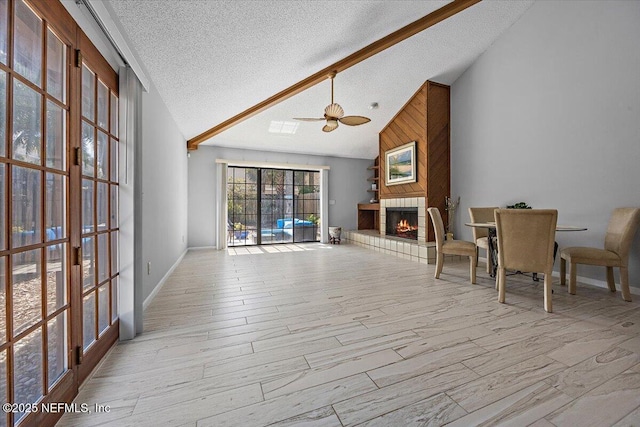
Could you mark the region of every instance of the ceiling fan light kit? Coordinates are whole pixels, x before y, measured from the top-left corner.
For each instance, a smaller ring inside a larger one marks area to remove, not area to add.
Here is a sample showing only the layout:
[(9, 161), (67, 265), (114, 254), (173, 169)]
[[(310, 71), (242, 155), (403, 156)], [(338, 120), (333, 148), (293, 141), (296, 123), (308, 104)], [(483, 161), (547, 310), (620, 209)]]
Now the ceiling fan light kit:
[(324, 118), (294, 118), (295, 120), (308, 121), (321, 121), (326, 120), (326, 125), (321, 129), (325, 132), (330, 132), (334, 130), (338, 127), (338, 122), (350, 126), (355, 126), (367, 123), (371, 120), (363, 116), (344, 116), (344, 109), (339, 104), (335, 103), (333, 94), (334, 92), (333, 81), (336, 74), (334, 71), (329, 77), (331, 80), (331, 104), (326, 107), (324, 111)]

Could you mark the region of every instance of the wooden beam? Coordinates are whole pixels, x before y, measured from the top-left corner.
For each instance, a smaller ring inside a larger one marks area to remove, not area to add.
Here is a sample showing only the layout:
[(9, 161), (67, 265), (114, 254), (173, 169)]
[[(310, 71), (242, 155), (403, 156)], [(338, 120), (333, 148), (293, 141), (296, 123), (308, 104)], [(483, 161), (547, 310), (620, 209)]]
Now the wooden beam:
[(187, 141), (187, 147), (192, 150), (196, 149), (199, 144), (243, 121), (325, 80), (333, 73), (339, 73), (400, 42), (454, 15), (477, 3), (482, 0), (455, 0), (441, 8), (376, 41), (341, 60), (323, 69), (301, 81), (240, 113)]

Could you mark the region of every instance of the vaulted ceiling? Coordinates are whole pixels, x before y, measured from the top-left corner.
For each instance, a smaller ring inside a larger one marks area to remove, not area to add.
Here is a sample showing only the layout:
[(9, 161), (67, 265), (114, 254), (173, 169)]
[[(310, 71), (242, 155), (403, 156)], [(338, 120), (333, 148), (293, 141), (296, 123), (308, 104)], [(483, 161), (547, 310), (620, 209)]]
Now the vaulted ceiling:
[[(106, 0), (105, 4), (156, 88), (185, 138), (191, 139), (214, 127), (412, 22), (446, 5), (449, 1), (376, 1), (368, 0), (338, 1), (316, 0), (286, 1)], [(506, 1), (484, 0), (340, 73), (335, 78), (335, 101), (343, 107), (347, 115), (362, 115), (372, 118), (370, 123), (354, 127), (342, 125), (331, 133), (322, 132), (323, 122), (295, 122), (293, 117), (321, 117), (331, 98), (330, 80), (326, 80), (237, 124), (202, 143), (206, 145), (359, 158), (374, 158), (378, 151), (378, 133), (427, 79), (450, 85), (504, 32), (527, 11), (533, 1)], [(298, 124), (295, 134), (269, 132), (273, 122), (294, 122)], [(378, 109), (368, 109), (373, 102), (378, 104)]]

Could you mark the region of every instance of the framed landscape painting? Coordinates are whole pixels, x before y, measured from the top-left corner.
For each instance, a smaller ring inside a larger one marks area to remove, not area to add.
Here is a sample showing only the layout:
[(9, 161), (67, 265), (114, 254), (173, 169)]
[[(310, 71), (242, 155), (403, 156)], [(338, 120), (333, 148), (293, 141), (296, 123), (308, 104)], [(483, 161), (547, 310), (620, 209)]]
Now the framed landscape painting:
[(416, 182), (416, 164), (415, 151), (416, 141), (411, 142), (390, 150), (386, 151), (385, 156), (386, 172), (385, 181), (386, 185), (393, 185), (407, 183)]

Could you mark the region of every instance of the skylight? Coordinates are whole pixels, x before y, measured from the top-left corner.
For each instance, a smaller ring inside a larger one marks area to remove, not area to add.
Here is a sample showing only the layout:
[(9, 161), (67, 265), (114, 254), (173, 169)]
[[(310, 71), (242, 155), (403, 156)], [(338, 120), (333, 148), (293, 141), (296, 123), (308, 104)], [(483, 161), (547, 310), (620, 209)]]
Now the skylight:
[(271, 121), (268, 132), (272, 133), (289, 134), (295, 134), (298, 128), (299, 123), (295, 122), (285, 121)]

